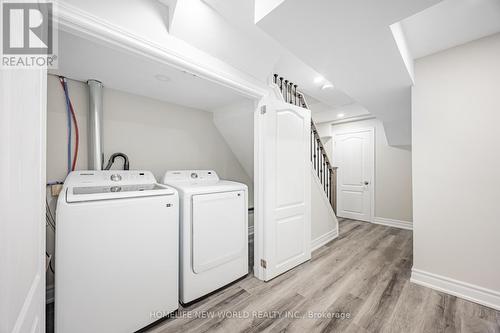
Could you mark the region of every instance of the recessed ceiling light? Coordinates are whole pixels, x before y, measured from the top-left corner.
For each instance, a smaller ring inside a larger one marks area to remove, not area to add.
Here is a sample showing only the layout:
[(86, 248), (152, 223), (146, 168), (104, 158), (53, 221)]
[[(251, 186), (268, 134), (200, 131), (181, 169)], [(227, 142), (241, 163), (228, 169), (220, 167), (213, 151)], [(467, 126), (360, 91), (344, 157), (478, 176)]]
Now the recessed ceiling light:
[(166, 82), (170, 81), (170, 78), (165, 75), (161, 74), (158, 74), (154, 76), (157, 80), (164, 82)]
[(334, 88), (333, 84), (332, 84), (328, 82), (324, 84), (321, 89), (323, 90), (327, 89), (331, 89)]
[(345, 116), (345, 114), (343, 113), (339, 113), (337, 116), (337, 118), (344, 118)]
[(325, 79), (321, 76), (317, 76), (319, 77), (314, 78), (314, 82), (315, 84), (319, 84), (323, 82), (324, 80)]

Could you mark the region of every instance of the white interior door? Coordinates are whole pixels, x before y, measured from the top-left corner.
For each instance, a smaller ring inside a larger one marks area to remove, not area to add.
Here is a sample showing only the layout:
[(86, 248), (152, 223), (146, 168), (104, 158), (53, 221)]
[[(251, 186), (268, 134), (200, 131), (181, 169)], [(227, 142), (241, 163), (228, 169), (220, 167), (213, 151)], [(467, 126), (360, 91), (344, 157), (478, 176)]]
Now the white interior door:
[(0, 258), (0, 332), (45, 332), (45, 223), (44, 219), (45, 207), (46, 97), (46, 70), (36, 69), (10, 69), (0, 71), (0, 185)]
[(257, 277), (266, 281), (310, 259), (311, 255), (310, 246), (311, 221), (310, 164), (310, 111), (305, 109), (280, 102), (275, 105), (269, 104), (260, 110), (256, 117), (256, 133), (257, 143), (256, 164), (257, 168), (256, 175), (257, 198), (256, 203), (256, 223), (255, 228), (256, 242), (254, 271)]
[(371, 221), (373, 217), (374, 165), (374, 129), (367, 129), (367, 130), (338, 134), (335, 135), (335, 146), (334, 153), (335, 163), (338, 167), (337, 194), (337, 216), (342, 217), (365, 221)]

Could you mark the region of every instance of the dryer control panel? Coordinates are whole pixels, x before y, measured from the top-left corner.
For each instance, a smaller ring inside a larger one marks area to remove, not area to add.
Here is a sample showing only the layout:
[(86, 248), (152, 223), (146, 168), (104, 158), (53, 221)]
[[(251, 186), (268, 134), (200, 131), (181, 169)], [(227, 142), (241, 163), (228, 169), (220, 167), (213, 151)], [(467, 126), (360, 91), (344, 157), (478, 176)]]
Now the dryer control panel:
[(172, 171), (167, 171), (163, 178), (163, 183), (189, 182), (203, 183), (206, 182), (210, 183), (211, 182), (218, 182), (219, 178), (217, 174), (214, 170), (174, 170)]

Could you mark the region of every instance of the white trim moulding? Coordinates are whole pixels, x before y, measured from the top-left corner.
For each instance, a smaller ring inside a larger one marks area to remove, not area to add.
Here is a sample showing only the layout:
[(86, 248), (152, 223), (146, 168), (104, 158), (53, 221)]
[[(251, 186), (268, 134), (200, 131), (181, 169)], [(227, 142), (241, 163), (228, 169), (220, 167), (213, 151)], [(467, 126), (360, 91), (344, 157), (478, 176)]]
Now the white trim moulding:
[(372, 218), (372, 223), (393, 227), (409, 230), (413, 230), (413, 223), (408, 221), (397, 220), (393, 219), (377, 217)]
[(338, 236), (338, 228), (335, 228), (323, 235), (322, 235), (311, 241), (311, 252), (312, 252), (332, 241), (336, 239)]
[[(63, 31), (95, 41), (103, 42), (110, 46), (117, 48), (121, 51), (131, 54), (138, 55), (189, 73), (233, 90), (243, 95), (251, 98), (260, 99), (268, 94), (267, 84), (245, 79), (246, 74), (242, 73), (239, 75), (211, 67), (207, 64), (200, 64), (200, 60), (197, 61), (187, 56), (135, 34), (125, 30), (121, 27), (93, 15), (61, 1), (56, 1), (57, 9), (54, 14), (54, 18), (57, 20), (59, 29)], [(233, 69), (236, 73), (240, 71)], [(207, 53), (206, 57), (210, 57)]]
[(500, 310), (500, 292), (450, 278), (413, 268), (410, 281), (414, 283), (452, 295), (498, 310)]

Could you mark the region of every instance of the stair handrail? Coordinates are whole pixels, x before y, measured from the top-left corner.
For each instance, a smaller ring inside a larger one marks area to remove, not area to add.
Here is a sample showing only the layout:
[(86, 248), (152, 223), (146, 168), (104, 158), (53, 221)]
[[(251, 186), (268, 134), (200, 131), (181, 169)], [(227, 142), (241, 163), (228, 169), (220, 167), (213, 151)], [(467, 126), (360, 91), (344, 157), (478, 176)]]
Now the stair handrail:
[(337, 167), (333, 167), (326, 153), (326, 149), (325, 149), (318, 131), (315, 125), (313, 120), (311, 118), (311, 129), (315, 135), (315, 137), (317, 137), (320, 148), (322, 150), (325, 152), (325, 159), (326, 163), (331, 167), (329, 168), (335, 168)]

